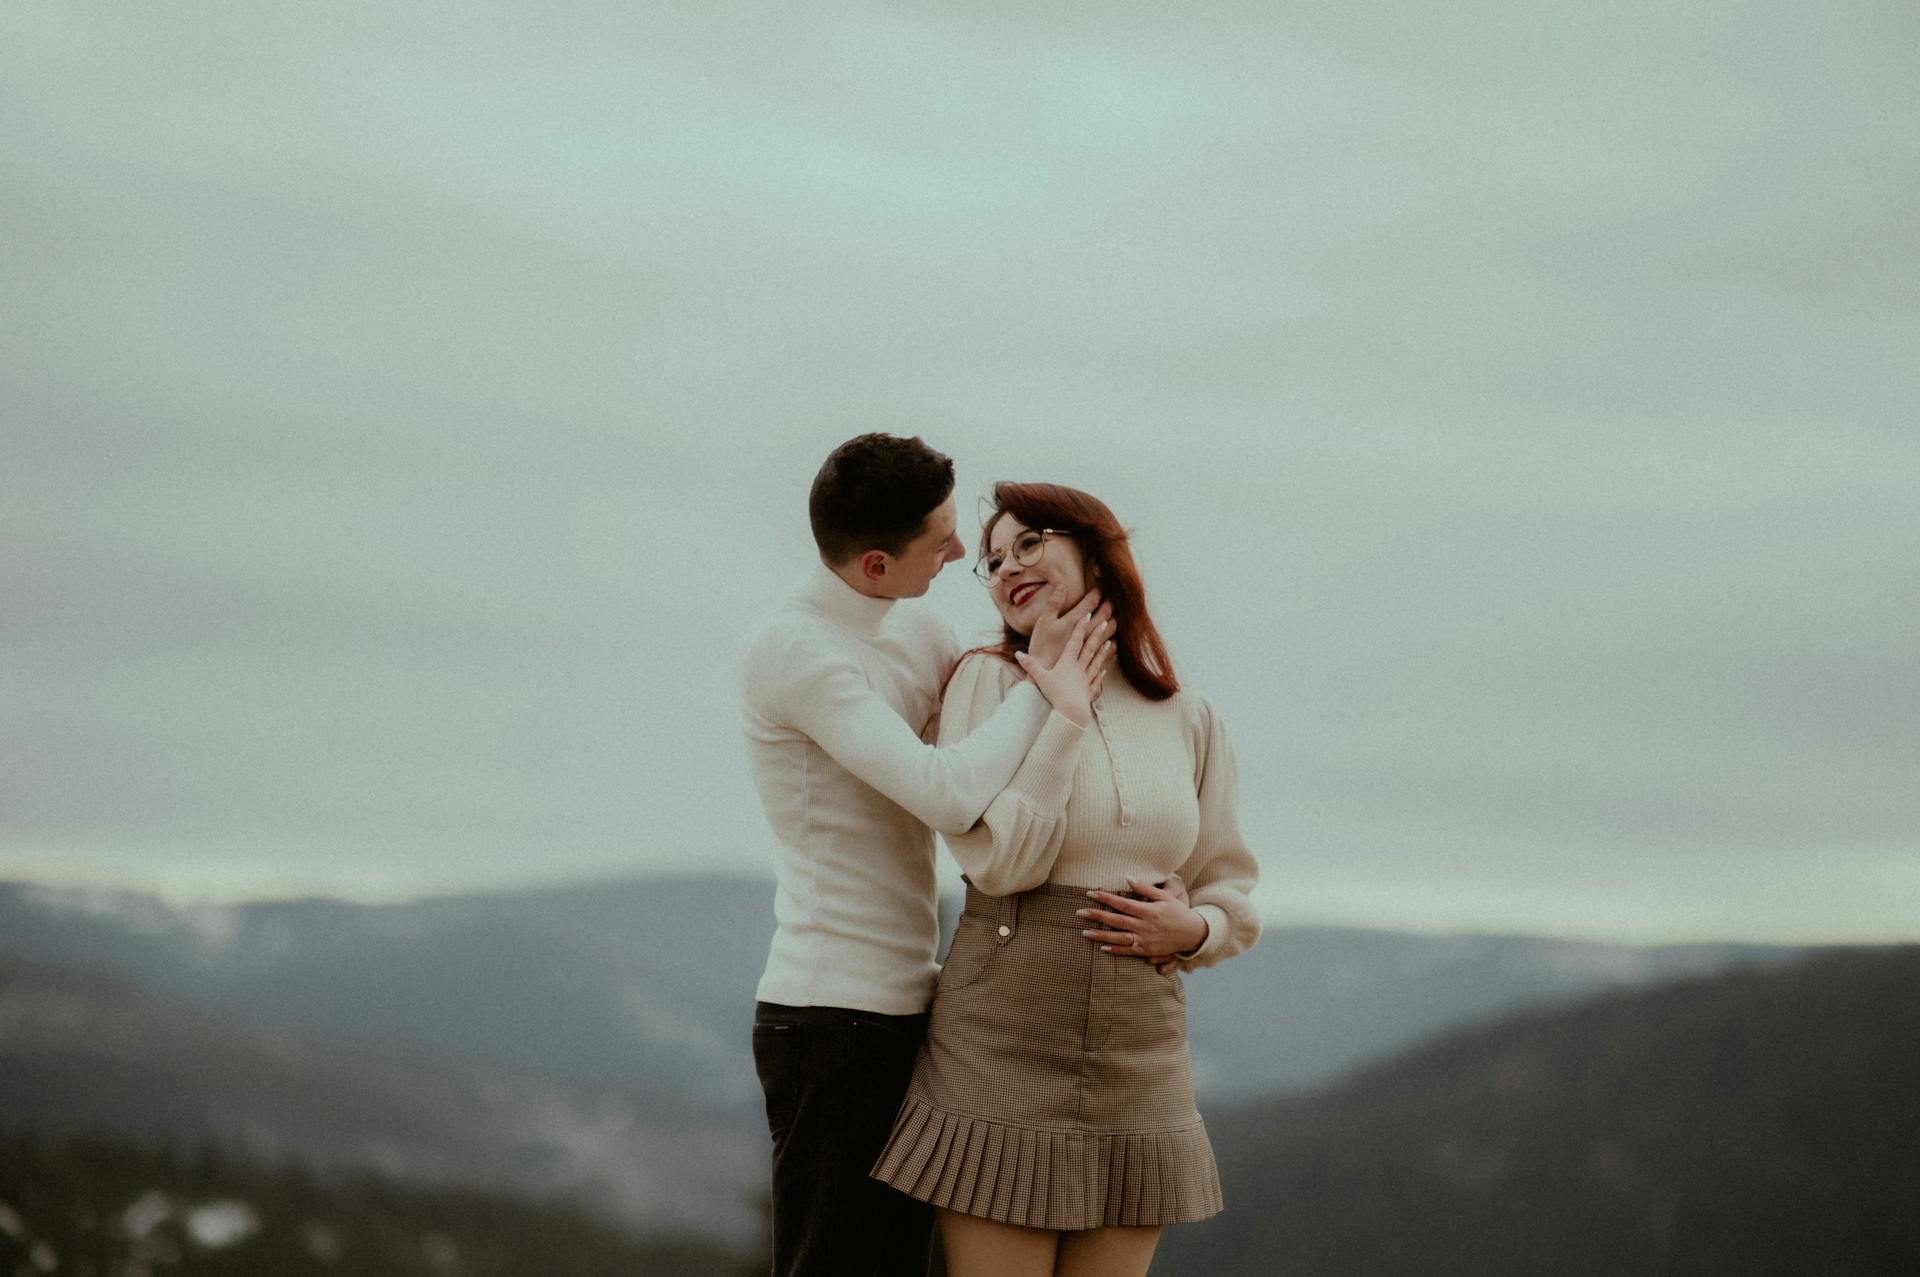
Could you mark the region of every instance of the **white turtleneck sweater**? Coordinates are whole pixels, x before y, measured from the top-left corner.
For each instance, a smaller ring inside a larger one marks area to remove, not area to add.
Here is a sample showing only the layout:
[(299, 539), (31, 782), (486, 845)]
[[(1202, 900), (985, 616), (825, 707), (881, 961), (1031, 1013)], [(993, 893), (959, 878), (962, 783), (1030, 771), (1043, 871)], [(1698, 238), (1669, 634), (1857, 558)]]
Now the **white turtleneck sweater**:
[(1003, 790), (1015, 805), (1059, 812), (1079, 754), (1084, 730), (1055, 712), (1029, 683), (1011, 692), (965, 741), (936, 748), (920, 739), (959, 650), (942, 621), (919, 605), (863, 596), (822, 563), (802, 588), (761, 621), (743, 646), (739, 664), (740, 693), (752, 775), (778, 842), (775, 932), (756, 997), (766, 1002), (908, 1014), (926, 1010), (937, 974), (938, 926), (932, 829), (957, 833), (972, 827)]
[[(1128, 876), (1156, 883), (1176, 871), (1188, 887), (1190, 903), (1209, 921), (1208, 938), (1181, 963), (1183, 970), (1211, 966), (1250, 947), (1259, 936), (1260, 916), (1248, 897), (1258, 880), (1258, 863), (1241, 836), (1237, 816), (1238, 782), (1234, 754), (1218, 716), (1204, 697), (1185, 688), (1167, 700), (1151, 701), (1110, 665), (1094, 710), (1095, 727), (1079, 752), (1069, 787), (1005, 792), (995, 798), (976, 827), (960, 832), (941, 830), (957, 862), (977, 889), (992, 895), (1008, 895), (1049, 882), (1125, 892)], [(940, 712), (938, 739), (943, 746), (965, 745), (1028, 687), (1015, 664), (989, 652), (967, 653), (948, 686)]]

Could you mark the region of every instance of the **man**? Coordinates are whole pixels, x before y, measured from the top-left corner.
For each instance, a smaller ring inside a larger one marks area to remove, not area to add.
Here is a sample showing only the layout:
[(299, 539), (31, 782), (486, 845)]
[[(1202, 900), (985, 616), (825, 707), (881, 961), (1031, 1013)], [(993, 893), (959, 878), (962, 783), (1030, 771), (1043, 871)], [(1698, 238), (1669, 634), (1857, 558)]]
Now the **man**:
[(955, 746), (937, 750), (921, 740), (960, 649), (938, 617), (900, 600), (921, 597), (941, 569), (966, 553), (957, 533), (952, 462), (917, 439), (870, 433), (848, 441), (830, 454), (814, 480), (808, 508), (821, 563), (804, 587), (763, 620), (744, 646), (740, 667), (742, 705), (754, 781), (780, 845), (775, 932), (757, 995), (753, 1048), (773, 1139), (773, 1232), (775, 1277), (904, 1277), (927, 1270), (932, 1224), (929, 1208), (869, 1178), (911, 1076), (938, 970), (933, 831), (964, 832), (1004, 788), (1038, 797), (1070, 784), (1093, 691), (1104, 667), (1108, 608), (1094, 615), (1097, 598), (1056, 599), (1021, 663), (1028, 676), (988, 722)]

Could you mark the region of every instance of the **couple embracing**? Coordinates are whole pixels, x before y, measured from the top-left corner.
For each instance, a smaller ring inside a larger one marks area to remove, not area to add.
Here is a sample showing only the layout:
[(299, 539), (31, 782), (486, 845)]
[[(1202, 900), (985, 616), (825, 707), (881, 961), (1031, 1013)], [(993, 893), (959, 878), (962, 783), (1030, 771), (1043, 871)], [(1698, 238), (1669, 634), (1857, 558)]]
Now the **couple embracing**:
[[(1257, 862), (1238, 831), (1234, 755), (1210, 704), (1182, 686), (1151, 618), (1125, 530), (1096, 496), (1050, 483), (997, 483), (974, 568), (1004, 623), (999, 643), (963, 653), (939, 619), (914, 604), (945, 565), (963, 557), (950, 460), (917, 439), (869, 433), (839, 446), (817, 473), (808, 505), (821, 566), (749, 636), (740, 663), (742, 702), (753, 778), (779, 842), (774, 936), (758, 992), (752, 1043), (772, 1137), (775, 1277), (923, 1277), (936, 1217), (952, 1277), (1130, 1277), (1147, 1272), (1163, 1225), (1207, 1219), (1223, 1206), (1212, 1150), (1192, 1095), (1181, 974), (1240, 954), (1258, 939)], [(965, 908), (944, 964), (938, 964), (934, 832), (939, 830), (965, 875)]]

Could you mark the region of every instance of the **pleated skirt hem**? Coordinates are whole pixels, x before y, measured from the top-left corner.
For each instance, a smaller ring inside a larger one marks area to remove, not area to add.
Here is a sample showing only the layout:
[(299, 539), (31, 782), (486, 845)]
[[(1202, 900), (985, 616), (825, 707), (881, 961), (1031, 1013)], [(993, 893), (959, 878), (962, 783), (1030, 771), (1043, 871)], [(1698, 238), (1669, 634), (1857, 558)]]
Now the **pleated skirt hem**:
[(1219, 1213), (1224, 1208), (1219, 1176), (1204, 1124), (1171, 1131), (1110, 1133), (1031, 1129), (943, 1110), (909, 1094), (872, 1175), (914, 1198), (935, 1206), (1015, 1225), (1061, 1231), (1198, 1222)]

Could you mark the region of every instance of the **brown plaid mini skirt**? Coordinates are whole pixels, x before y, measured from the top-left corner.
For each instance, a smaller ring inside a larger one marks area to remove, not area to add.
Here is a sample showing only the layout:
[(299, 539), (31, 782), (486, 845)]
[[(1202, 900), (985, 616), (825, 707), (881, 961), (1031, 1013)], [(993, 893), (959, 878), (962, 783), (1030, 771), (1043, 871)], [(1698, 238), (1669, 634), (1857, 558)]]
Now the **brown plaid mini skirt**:
[(1048, 884), (1007, 898), (987, 896), (968, 884), (964, 910), (938, 984), (928, 1034), (891, 1137), (871, 1174), (909, 1195), (933, 1205), (1017, 1225), (1055, 1230), (1199, 1221), (1223, 1209), (1214, 1155), (1194, 1102), (1187, 1048), (1184, 994), (1179, 974), (1162, 975), (1141, 958), (1106, 954), (1079, 933), (1089, 925), (1074, 912), (1091, 904), (1083, 887)]

